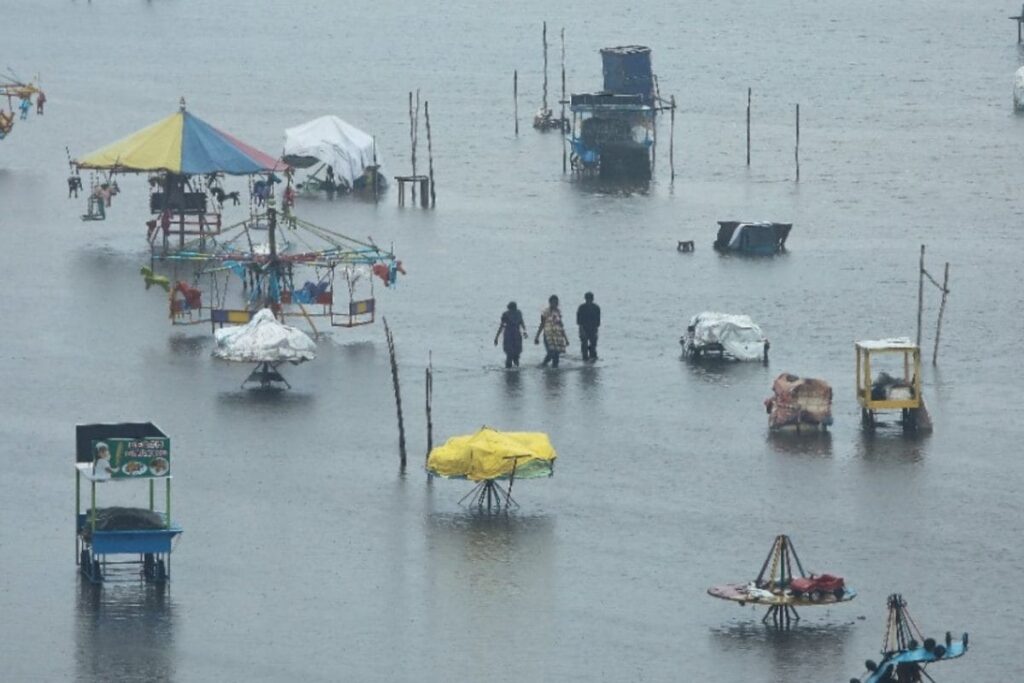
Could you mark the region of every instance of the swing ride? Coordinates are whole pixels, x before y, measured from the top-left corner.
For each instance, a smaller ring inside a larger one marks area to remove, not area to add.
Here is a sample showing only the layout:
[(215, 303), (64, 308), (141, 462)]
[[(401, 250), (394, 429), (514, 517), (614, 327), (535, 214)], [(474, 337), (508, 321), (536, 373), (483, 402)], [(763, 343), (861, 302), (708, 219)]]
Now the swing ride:
[[(478, 508), (496, 509), (518, 507), (518, 503), (510, 496), (515, 479), (549, 477), (553, 475), (554, 460), (558, 457), (546, 433), (502, 432), (484, 426), (475, 434), (452, 437), (444, 444), (431, 450), (427, 460), (426, 469), (430, 475), (444, 478), (465, 479), (478, 483), (459, 501), (460, 505), (468, 499), (476, 502)], [(503, 487), (497, 482), (503, 479), (508, 481), (507, 487)]]
[[(800, 617), (795, 608), (836, 604), (849, 601), (856, 597), (856, 591), (846, 586), (843, 577), (827, 574), (809, 574), (805, 572), (788, 536), (779, 534), (775, 539), (758, 575), (754, 580), (745, 584), (724, 584), (711, 587), (707, 591), (712, 597), (737, 602), (741, 607), (747, 603), (769, 607), (761, 622), (766, 623), (770, 618), (776, 626), (789, 625), (791, 621), (799, 621)], [(798, 573), (794, 575), (794, 565)]]
[(929, 663), (962, 657), (968, 649), (968, 633), (963, 633), (959, 641), (954, 641), (950, 632), (946, 632), (943, 644), (932, 638), (925, 638), (907, 610), (906, 603), (901, 594), (892, 594), (887, 599), (888, 615), (882, 653), (883, 657), (879, 664), (869, 659), (864, 663), (869, 675), (864, 679), (852, 678), (850, 683), (920, 683), (925, 680), (935, 681), (924, 669)]
[(0, 141), (5, 138), (12, 132), (16, 119), (26, 120), (33, 106), (32, 97), (36, 96), (36, 114), (42, 114), (45, 96), (38, 86), (30, 82), (24, 82), (12, 73), (6, 76), (0, 75), (0, 97), (6, 97), (7, 106), (5, 111), (2, 105), (0, 105)]
[[(170, 253), (175, 238), (179, 249), (184, 247), (188, 238), (197, 237), (202, 241), (221, 232), (223, 202), (229, 198), (236, 204), (240, 203), (239, 192), (225, 192), (220, 182), (224, 175), (248, 176), (251, 212), (265, 205), (280, 179), (274, 172), (287, 170), (285, 164), (214, 127), (186, 110), (185, 100), (181, 97), (179, 111), (124, 138), (71, 162), (75, 179), (80, 169), (106, 173), (105, 178), (98, 179), (94, 174), (87, 213), (82, 216), (83, 220), (102, 220), (111, 195), (118, 191), (113, 175), (120, 173), (149, 173), (150, 214), (155, 217), (147, 222), (147, 239), (155, 250), (158, 240), (162, 254)], [(69, 197), (73, 181), (69, 179)], [(98, 192), (101, 200), (94, 199)]]
[[(405, 269), (392, 252), (383, 250), (371, 241), (361, 241), (302, 220), (290, 212), (278, 213), (272, 202), (265, 212), (226, 228), (218, 235), (186, 243), (184, 247), (162, 258), (171, 265), (171, 276), (156, 276), (150, 267), (141, 269), (148, 289), (155, 284), (168, 294), (170, 321), (175, 325), (211, 324), (211, 331), (228, 324), (247, 324), (256, 312), (268, 307), (283, 323), (288, 317), (304, 319), (315, 334), (319, 332), (313, 319), (321, 319), (331, 326), (349, 328), (373, 323), (375, 319), (374, 279), (381, 279), (387, 287), (394, 286)], [(348, 303), (340, 305), (335, 301), (335, 286), (343, 282), (348, 295)]]

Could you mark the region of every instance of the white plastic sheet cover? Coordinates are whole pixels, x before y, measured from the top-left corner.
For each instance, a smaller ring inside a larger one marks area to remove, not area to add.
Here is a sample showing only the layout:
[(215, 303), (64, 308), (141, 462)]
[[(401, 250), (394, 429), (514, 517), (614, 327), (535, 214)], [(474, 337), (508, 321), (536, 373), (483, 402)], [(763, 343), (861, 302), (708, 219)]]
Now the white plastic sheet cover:
[(298, 363), (315, 358), (316, 344), (309, 336), (300, 330), (280, 323), (269, 309), (265, 308), (256, 313), (247, 325), (220, 329), (215, 331), (217, 347), (214, 351), (215, 357), (227, 360), (243, 362), (273, 362), (286, 361)]
[(1014, 109), (1018, 112), (1024, 111), (1024, 67), (1021, 67), (1015, 72), (1013, 93)]
[(689, 327), (693, 327), (693, 345), (698, 348), (715, 343), (721, 344), (725, 353), (739, 360), (759, 360), (763, 357), (766, 338), (758, 325), (748, 315), (728, 314), (715, 312), (703, 312), (690, 319)]
[(357, 177), (362, 176), (366, 167), (374, 164), (383, 165), (383, 160), (379, 150), (375, 150), (375, 143), (373, 137), (336, 116), (329, 115), (317, 118), (303, 124), (285, 130), (284, 156), (302, 156), (313, 157), (332, 167), (336, 178), (346, 181), (351, 189)]

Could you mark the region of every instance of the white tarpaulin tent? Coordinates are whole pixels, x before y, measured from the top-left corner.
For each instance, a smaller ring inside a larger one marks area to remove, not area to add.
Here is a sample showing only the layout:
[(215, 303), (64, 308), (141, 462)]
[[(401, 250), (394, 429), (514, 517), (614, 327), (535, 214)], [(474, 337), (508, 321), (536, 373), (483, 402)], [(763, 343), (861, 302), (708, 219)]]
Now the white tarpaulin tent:
[(300, 167), (308, 166), (319, 161), (331, 167), (336, 178), (347, 183), (349, 188), (354, 187), (355, 179), (363, 175), (366, 166), (382, 165), (382, 156), (375, 149), (375, 142), (373, 137), (336, 116), (327, 115), (285, 130), (284, 156), (286, 163)]
[(766, 339), (761, 329), (749, 316), (711, 312), (703, 312), (693, 317), (688, 326), (687, 337), (692, 346), (697, 349), (715, 344), (721, 345), (724, 353), (739, 360), (759, 360), (764, 356)]
[(220, 329), (215, 331), (217, 347), (214, 351), (214, 355), (221, 359), (240, 362), (273, 363), (286, 361), (296, 363), (315, 358), (316, 344), (309, 336), (300, 330), (280, 323), (274, 316), (270, 309), (264, 308), (255, 314), (247, 325)]

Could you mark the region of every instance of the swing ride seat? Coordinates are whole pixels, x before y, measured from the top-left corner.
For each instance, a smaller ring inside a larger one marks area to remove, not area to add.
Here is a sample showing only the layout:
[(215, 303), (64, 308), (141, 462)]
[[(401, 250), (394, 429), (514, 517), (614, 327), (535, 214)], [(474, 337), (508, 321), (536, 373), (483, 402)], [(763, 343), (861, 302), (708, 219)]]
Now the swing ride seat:
[(331, 317), (331, 325), (335, 327), (351, 328), (364, 325), (372, 324), (375, 320), (375, 298), (356, 301), (350, 301), (347, 315), (345, 314), (335, 313), (332, 308)]
[(244, 309), (211, 309), (210, 314), (211, 330), (222, 327), (226, 324), (233, 325), (247, 324), (251, 319), (253, 315), (251, 311)]

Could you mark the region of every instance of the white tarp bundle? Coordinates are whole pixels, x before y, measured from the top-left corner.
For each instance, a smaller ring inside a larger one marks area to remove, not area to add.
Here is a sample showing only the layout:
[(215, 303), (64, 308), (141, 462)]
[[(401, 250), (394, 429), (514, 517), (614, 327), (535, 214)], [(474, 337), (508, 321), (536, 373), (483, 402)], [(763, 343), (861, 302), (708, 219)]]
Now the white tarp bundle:
[(247, 325), (220, 329), (214, 332), (217, 346), (213, 353), (216, 357), (226, 360), (244, 362), (271, 362), (288, 361), (295, 363), (315, 359), (316, 344), (309, 336), (300, 330), (280, 323), (274, 316), (270, 309), (264, 308), (255, 314)]
[(1024, 67), (1022, 67), (1015, 71), (1013, 97), (1015, 111), (1024, 111)]
[(284, 156), (312, 157), (332, 167), (335, 177), (346, 182), (350, 188), (354, 186), (355, 179), (362, 176), (367, 166), (384, 164), (379, 151), (375, 151), (375, 142), (373, 137), (333, 115), (328, 115), (317, 118), (303, 124), (285, 130)]
[(747, 315), (729, 314), (713, 312), (702, 312), (691, 319), (688, 328), (688, 335), (694, 348), (699, 348), (716, 343), (721, 345), (725, 353), (739, 360), (758, 360), (763, 359), (766, 339), (760, 327)]

